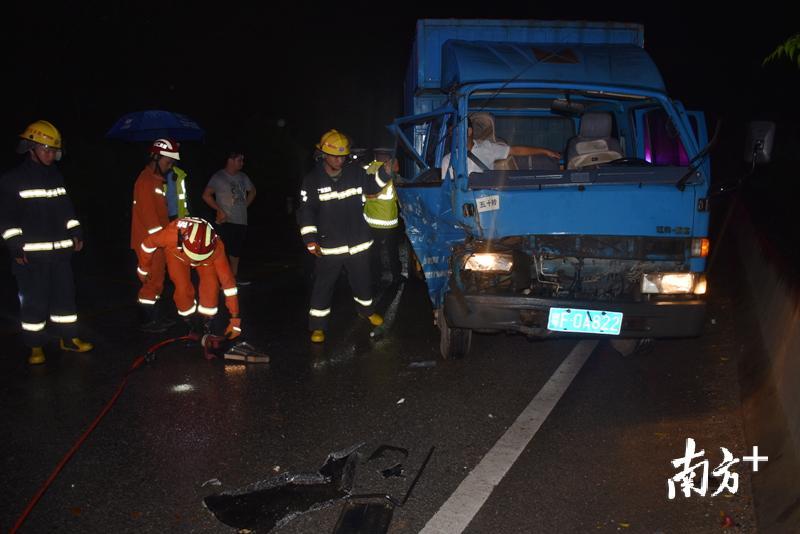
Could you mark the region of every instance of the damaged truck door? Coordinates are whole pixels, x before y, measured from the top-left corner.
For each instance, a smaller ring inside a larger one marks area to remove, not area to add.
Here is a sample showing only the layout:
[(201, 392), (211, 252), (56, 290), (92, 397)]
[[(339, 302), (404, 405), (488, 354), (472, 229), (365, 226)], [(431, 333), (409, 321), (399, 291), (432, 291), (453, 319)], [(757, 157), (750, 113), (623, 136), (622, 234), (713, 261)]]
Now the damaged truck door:
[(691, 112), (669, 97), (660, 73), (643, 47), (643, 26), (628, 23), (474, 20), (419, 20), (405, 87), (405, 116), (392, 123), (401, 153), (403, 180), (397, 183), (406, 229), (419, 270), (424, 276), (441, 337), (441, 351), (444, 358), (464, 356), (470, 349), (472, 332), (516, 332), (531, 336), (595, 336), (632, 339), (695, 336), (701, 332), (705, 317), (706, 257), (709, 251), (707, 198), (710, 166), (706, 153), (707, 131), (702, 112)]

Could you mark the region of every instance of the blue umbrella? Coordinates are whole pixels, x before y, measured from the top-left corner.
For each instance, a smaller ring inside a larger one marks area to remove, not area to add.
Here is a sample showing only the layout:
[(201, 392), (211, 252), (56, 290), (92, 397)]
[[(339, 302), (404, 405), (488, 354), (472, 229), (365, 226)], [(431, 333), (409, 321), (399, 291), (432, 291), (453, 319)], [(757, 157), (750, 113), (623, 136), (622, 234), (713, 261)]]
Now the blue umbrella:
[(106, 134), (106, 138), (117, 139), (128, 141), (152, 141), (159, 138), (169, 138), (179, 141), (191, 141), (203, 139), (205, 131), (193, 120), (182, 114), (159, 110), (148, 110), (126, 114), (119, 119)]

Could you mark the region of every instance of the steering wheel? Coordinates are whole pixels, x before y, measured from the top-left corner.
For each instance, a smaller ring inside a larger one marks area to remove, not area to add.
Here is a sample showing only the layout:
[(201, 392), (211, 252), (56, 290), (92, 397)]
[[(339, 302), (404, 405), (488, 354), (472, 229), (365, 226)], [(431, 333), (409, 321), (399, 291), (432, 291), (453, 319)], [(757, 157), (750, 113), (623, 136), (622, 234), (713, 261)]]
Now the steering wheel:
[(624, 157), (618, 159), (602, 163), (602, 165), (620, 165), (643, 166), (652, 166), (653, 163), (644, 159), (636, 157)]

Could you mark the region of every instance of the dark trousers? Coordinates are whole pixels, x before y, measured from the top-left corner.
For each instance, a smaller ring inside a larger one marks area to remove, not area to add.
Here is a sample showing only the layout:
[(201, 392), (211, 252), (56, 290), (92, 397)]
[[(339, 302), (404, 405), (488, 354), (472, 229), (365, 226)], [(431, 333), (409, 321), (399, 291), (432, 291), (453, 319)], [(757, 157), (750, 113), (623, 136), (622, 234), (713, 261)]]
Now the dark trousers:
[(309, 315), (309, 330), (325, 330), (330, 316), (332, 296), (340, 273), (343, 267), (346, 271), (348, 279), (359, 314), (367, 316), (372, 314), (374, 309), (371, 284), (369, 250), (352, 255), (347, 253), (343, 254), (323, 256), (316, 258), (315, 277), (311, 297)]
[(383, 269), (383, 264), (382, 257), (384, 250), (388, 260), (388, 265), (393, 281), (400, 279), (402, 269), (399, 254), (399, 228), (380, 229), (371, 227), (373, 239), (373, 244), (370, 249), (373, 283), (375, 287), (379, 287)]
[(20, 317), (23, 329), (23, 342), (29, 347), (41, 346), (45, 344), (47, 336), (44, 326), (49, 319), (53, 333), (64, 338), (78, 337), (77, 328), (77, 314), (75, 300), (75, 289), (72, 269), (69, 261), (33, 263), (22, 265), (14, 263), (12, 270), (17, 280), (20, 302)]

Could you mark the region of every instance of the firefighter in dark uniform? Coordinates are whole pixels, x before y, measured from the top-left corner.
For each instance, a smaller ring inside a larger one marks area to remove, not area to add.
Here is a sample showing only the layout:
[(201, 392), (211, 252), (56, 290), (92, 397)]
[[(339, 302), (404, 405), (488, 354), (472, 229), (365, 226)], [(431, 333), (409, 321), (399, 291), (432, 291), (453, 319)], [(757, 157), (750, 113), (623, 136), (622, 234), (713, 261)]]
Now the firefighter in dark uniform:
[(91, 350), (93, 345), (78, 338), (74, 283), (71, 261), (73, 251), (80, 251), (83, 246), (81, 226), (75, 215), (73, 206), (66, 190), (63, 177), (54, 162), (60, 159), (62, 152), (61, 135), (53, 125), (46, 121), (38, 121), (29, 125), (22, 134), (17, 152), (27, 155), (21, 164), (0, 178), (0, 230), (13, 260), (12, 270), (17, 280), (20, 299), (20, 311), (24, 342), (30, 349), (29, 364), (44, 364), (45, 358), (42, 348), (46, 339), (45, 327), (48, 320), (60, 338), (61, 350), (84, 352)]
[(360, 316), (367, 318), (373, 326), (380, 326), (384, 321), (374, 310), (370, 271), (370, 258), (369, 249), (372, 244), (371, 232), (363, 216), (365, 195), (376, 195), (391, 178), (385, 165), (376, 175), (368, 175), (360, 165), (345, 165), (350, 152), (349, 138), (334, 129), (324, 134), (316, 146), (322, 155), (321, 161), (304, 179), (300, 193), (301, 205), (299, 216), (300, 232), (309, 253), (316, 256), (315, 275), (310, 304), (309, 321), (312, 342), (319, 343), (325, 341), (325, 331), (331, 310), (331, 300), (335, 285), (342, 268), (346, 269), (349, 282)]

